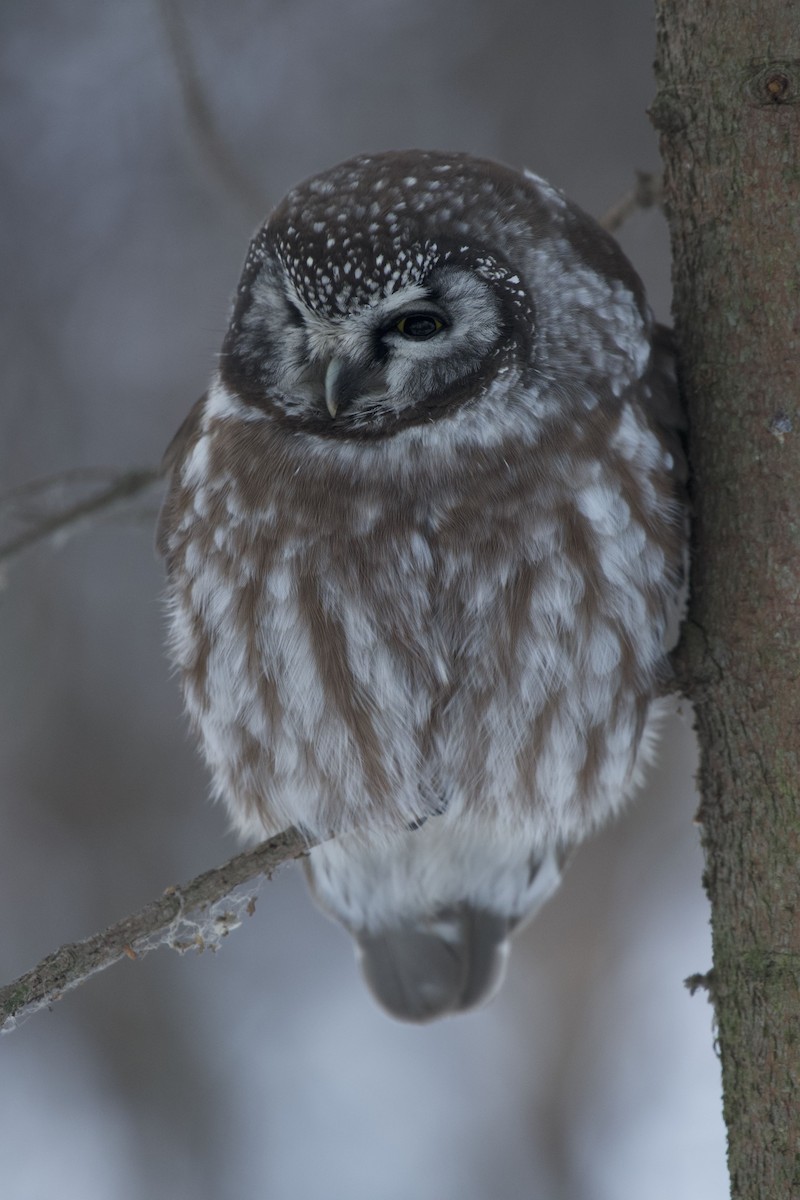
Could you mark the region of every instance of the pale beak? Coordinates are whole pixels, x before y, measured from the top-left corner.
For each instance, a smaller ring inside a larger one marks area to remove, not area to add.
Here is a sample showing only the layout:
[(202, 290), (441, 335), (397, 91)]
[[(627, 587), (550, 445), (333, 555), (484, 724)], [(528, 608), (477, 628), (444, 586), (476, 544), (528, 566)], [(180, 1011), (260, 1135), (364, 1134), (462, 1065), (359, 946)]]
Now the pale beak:
[(325, 394), (326, 406), (331, 417), (335, 417), (339, 407), (340, 397), (340, 390), (337, 385), (343, 371), (344, 360), (333, 357), (329, 363), (325, 375)]
[(372, 393), (378, 380), (376, 371), (345, 357), (334, 357), (328, 363), (324, 376), (325, 402), (330, 416), (334, 417), (360, 398)]

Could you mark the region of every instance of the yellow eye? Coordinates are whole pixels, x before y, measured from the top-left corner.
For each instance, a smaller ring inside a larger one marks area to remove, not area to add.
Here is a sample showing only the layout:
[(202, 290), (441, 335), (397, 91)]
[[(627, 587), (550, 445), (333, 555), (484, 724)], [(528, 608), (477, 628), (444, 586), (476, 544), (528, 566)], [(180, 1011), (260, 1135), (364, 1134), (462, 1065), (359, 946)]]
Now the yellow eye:
[(399, 319), (395, 326), (396, 330), (406, 337), (417, 340), (425, 340), (435, 335), (445, 327), (443, 322), (432, 313), (425, 312), (409, 313)]

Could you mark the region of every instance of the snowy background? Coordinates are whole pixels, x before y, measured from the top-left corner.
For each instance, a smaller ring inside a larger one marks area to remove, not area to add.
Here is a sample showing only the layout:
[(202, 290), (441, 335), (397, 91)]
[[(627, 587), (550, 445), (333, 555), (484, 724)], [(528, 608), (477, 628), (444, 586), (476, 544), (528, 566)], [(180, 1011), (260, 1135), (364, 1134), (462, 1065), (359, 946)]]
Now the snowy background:
[[(688, 720), (678, 713), (669, 728), (657, 773), (639, 803), (576, 856), (560, 893), (517, 941), (505, 989), (485, 1011), (420, 1029), (395, 1024), (376, 1008), (360, 982), (346, 935), (313, 908), (298, 871), (288, 869), (263, 889), (257, 912), (216, 954), (180, 958), (167, 952), (116, 966), (0, 1042), (0, 1194), (7, 1200), (522, 1200), (723, 1200), (727, 1191), (710, 1007), (683, 987), (682, 978), (711, 964), (693, 791), (694, 747)], [(204, 383), (218, 347), (250, 233), (273, 202), (296, 180), (359, 151), (414, 146), (469, 150), (537, 170), (598, 216), (631, 185), (635, 168), (658, 168), (657, 144), (645, 113), (652, 91), (653, 15), (643, 0), (240, 0), (134, 4), (120, 0), (7, 0), (0, 9), (2, 279), (0, 489), (74, 467), (153, 465)], [(152, 551), (153, 503), (126, 521), (104, 521), (59, 547), (38, 547), (8, 568), (0, 595), (0, 981), (8, 981), (63, 942), (86, 936), (239, 849), (213, 806), (163, 657), (162, 570)], [(663, 320), (669, 315), (668, 244), (663, 217), (652, 211), (631, 219), (620, 236)], [(192, 116), (185, 100), (188, 54), (201, 87)], [(221, 140), (218, 148), (195, 132), (205, 104)]]

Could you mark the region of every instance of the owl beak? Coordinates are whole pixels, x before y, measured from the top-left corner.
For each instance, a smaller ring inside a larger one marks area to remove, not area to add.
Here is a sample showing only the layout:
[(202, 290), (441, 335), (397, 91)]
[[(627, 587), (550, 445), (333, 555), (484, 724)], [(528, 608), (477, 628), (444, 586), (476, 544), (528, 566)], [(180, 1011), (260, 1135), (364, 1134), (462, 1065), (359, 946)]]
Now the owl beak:
[(363, 368), (347, 359), (334, 357), (330, 361), (326, 369), (324, 382), (326, 407), (332, 419), (365, 391), (365, 378)]
[(329, 362), (325, 375), (325, 394), (326, 406), (331, 417), (335, 417), (339, 407), (340, 395), (337, 389), (337, 384), (343, 369), (343, 360), (334, 358)]

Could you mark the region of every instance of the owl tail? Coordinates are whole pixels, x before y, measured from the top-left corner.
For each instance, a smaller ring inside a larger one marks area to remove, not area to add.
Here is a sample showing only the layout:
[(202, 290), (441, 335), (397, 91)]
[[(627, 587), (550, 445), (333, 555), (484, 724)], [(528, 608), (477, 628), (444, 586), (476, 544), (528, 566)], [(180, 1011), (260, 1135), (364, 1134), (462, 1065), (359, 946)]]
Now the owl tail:
[(366, 981), (376, 999), (394, 1018), (420, 1023), (477, 1006), (489, 1000), (502, 982), (508, 951), (508, 935), (514, 923), (507, 918), (464, 902), (440, 911), (428, 920), (403, 924), (379, 932), (358, 934), (360, 964)]

